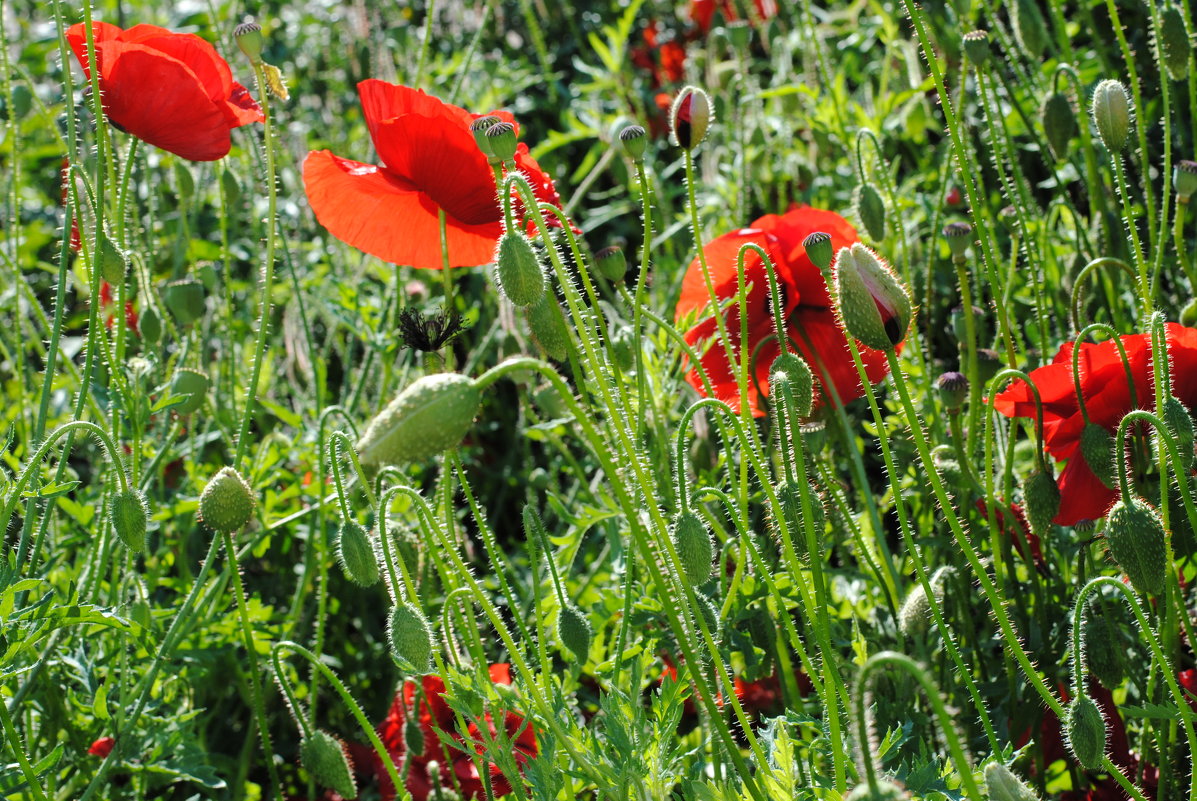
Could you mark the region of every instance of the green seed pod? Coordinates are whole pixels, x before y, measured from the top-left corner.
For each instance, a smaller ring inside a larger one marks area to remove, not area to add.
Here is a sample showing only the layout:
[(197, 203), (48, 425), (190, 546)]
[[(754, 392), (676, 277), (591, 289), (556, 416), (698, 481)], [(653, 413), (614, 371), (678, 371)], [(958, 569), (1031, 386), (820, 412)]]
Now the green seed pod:
[(1041, 109), (1041, 121), (1050, 151), (1057, 161), (1066, 159), (1071, 140), (1078, 132), (1076, 114), (1067, 96), (1062, 93), (1056, 92), (1047, 97)]
[(977, 69), (981, 69), (988, 63), (990, 56), (989, 36), (986, 30), (976, 30), (963, 35), (963, 50), (968, 61)]
[(810, 260), (821, 272), (825, 273), (829, 270), (834, 254), (830, 234), (823, 232), (814, 232), (806, 237), (802, 242), (806, 255)]
[(1169, 396), (1164, 403), (1162, 414), (1162, 421), (1175, 441), (1184, 470), (1188, 471), (1192, 469), (1194, 461), (1194, 424), (1189, 411), (1182, 401), (1173, 396)]
[(128, 256), (103, 232), (99, 232), (97, 239), (100, 275), (104, 280), (115, 287), (124, 283), (128, 267)]
[[(1188, 204), (1193, 194), (1197, 192), (1197, 161), (1181, 160), (1175, 164), (1173, 172), (1173, 183), (1179, 204)], [(1182, 311), (1182, 324), (1184, 320)], [(1190, 301), (1190, 306), (1195, 301)]]
[(300, 746), (300, 762), (318, 784), (332, 790), (346, 799), (356, 799), (357, 789), (349, 759), (346, 753), (343, 743), (326, 732), (317, 730), (309, 736), (302, 739)]
[(870, 249), (859, 243), (840, 249), (835, 262), (835, 279), (839, 316), (847, 332), (865, 346), (877, 350), (891, 350), (904, 339), (913, 315), (911, 300), (906, 289), (888, 267)]
[(703, 584), (711, 575), (714, 556), (714, 545), (711, 534), (702, 520), (691, 510), (677, 517), (671, 530), (671, 534), (674, 546), (677, 551), (682, 570), (693, 585)]
[(628, 125), (620, 131), (618, 137), (622, 148), (627, 156), (637, 163), (643, 162), (647, 146), (648, 139), (646, 130), (638, 125)]
[(813, 374), (804, 359), (795, 354), (787, 352), (778, 356), (771, 366), (769, 380), (772, 394), (782, 376), (789, 382), (791, 399), (793, 399), (794, 407), (791, 411), (799, 420), (810, 416), (814, 400)]
[(1040, 801), (1039, 797), (1031, 787), (1019, 779), (1004, 765), (998, 762), (992, 762), (984, 768), (984, 781), (989, 801)]
[(1080, 438), (1080, 453), (1086, 464), (1098, 479), (1109, 489), (1115, 489), (1117, 485), (1117, 471), (1120, 467), (1115, 463), (1114, 448), (1114, 437), (1104, 428), (1094, 423), (1089, 423), (1082, 430)]
[(1129, 132), (1131, 117), (1130, 101), (1125, 87), (1119, 81), (1107, 79), (1098, 84), (1094, 92), (1092, 104), (1092, 115), (1100, 137), (1107, 150), (1112, 154), (1119, 153), (1125, 148)]
[(485, 135), (489, 148), (494, 157), (503, 163), (513, 160), (518, 144), (514, 124), (500, 121), (487, 128)]
[(1128, 502), (1121, 499), (1112, 507), (1107, 516), (1105, 531), (1108, 546), (1112, 557), (1125, 572), (1136, 590), (1147, 595), (1157, 595), (1164, 590), (1166, 569), (1165, 532), (1163, 524), (1154, 508), (1139, 498), (1133, 496)]
[(556, 361), (565, 361), (568, 357), (569, 332), (559, 304), (552, 292), (545, 292), (538, 302), (524, 309), (533, 338), (546, 355)]
[(1040, 537), (1045, 537), (1052, 525), (1053, 518), (1059, 513), (1061, 499), (1058, 483), (1050, 468), (1046, 470), (1037, 470), (1027, 476), (1023, 483), (1023, 492), (1027, 517), (1033, 532)]
[(352, 520), (345, 520), (338, 530), (337, 556), (346, 577), (356, 584), (365, 587), (373, 586), (379, 580), (379, 566), (377, 556), (368, 533), (360, 524)]
[(487, 158), (492, 165), (500, 163), (496, 159), (486, 135), (487, 130), (492, 126), (500, 122), (500, 118), (492, 115), (488, 115), (473, 120), (469, 127), (472, 134), (479, 149)]
[(473, 379), (457, 373), (441, 373), (421, 377), (407, 387), (370, 422), (356, 445), (362, 464), (372, 466), (424, 461), (459, 444), (470, 428), (481, 404), (481, 393)]
[(1125, 649), (1117, 626), (1100, 612), (1097, 607), (1091, 607), (1086, 616), (1084, 632), (1085, 651), (1089, 672), (1107, 689), (1113, 690), (1120, 686), (1126, 675)]
[(1104, 717), (1094, 701), (1079, 690), (1078, 694), (1069, 705), (1066, 717), (1066, 739), (1068, 747), (1081, 766), (1089, 770), (1097, 770), (1101, 767), (1106, 741), (1106, 729)]
[(944, 408), (950, 413), (957, 413), (962, 409), (969, 393), (969, 383), (967, 377), (960, 372), (950, 371), (939, 376), (936, 383)]
[(538, 301), (545, 294), (546, 279), (544, 270), (531, 243), (523, 233), (516, 231), (506, 231), (499, 239), (495, 255), (496, 267), (496, 281), (502, 293), (516, 306), (528, 306)]
[(671, 142), (686, 150), (692, 150), (703, 141), (714, 117), (710, 98), (703, 89), (692, 86), (686, 86), (679, 92), (672, 105), (670, 112)]
[(200, 497), (198, 511), (200, 521), (214, 531), (222, 533), (234, 533), (244, 527), (252, 517), (256, 501), (252, 489), (238, 471), (230, 467), (224, 467), (208, 482)]
[(1182, 11), (1176, 5), (1170, 5), (1162, 11), (1159, 41), (1164, 69), (1170, 78), (1175, 81), (1183, 80), (1188, 74), (1188, 61), (1193, 49), (1192, 41), (1187, 31)]
[(954, 261), (962, 261), (966, 258), (968, 250), (974, 239), (972, 225), (962, 221), (950, 222), (944, 227), (942, 232), (948, 245)]
[(878, 787), (874, 793), (867, 782), (859, 784), (845, 797), (845, 801), (906, 801), (909, 797), (902, 787), (891, 781), (878, 777), (877, 782)]
[(1039, 59), (1052, 40), (1044, 19), (1035, 0), (1016, 0), (1011, 8), (1012, 26), (1018, 43), (1034, 61)]
[(408, 753), (413, 754), (422, 754), (424, 750), (424, 746), (425, 740), (423, 730), (416, 715), (409, 714), (405, 722), (403, 733), (403, 739)]
[(234, 28), (233, 34), (239, 48), (254, 65), (262, 62), (261, 55), (264, 45), (264, 38), (261, 27), (248, 17), (244, 22)]
[(563, 646), (574, 655), (575, 659), (582, 663), (588, 659), (591, 636), (591, 626), (589, 621), (579, 608), (567, 601), (559, 610), (557, 620), (557, 632)]
[(627, 264), (623, 249), (617, 246), (610, 246), (600, 250), (594, 254), (598, 272), (608, 280), (614, 283), (624, 279), (627, 269)]
[(139, 332), (145, 344), (156, 344), (161, 338), (163, 333), (162, 320), (156, 306), (151, 303), (146, 302), (141, 311), (138, 327)]
[(411, 669), (414, 673), (423, 675), (431, 671), (433, 650), (431, 626), (421, 611), (411, 603), (399, 602), (393, 607), (388, 626), (388, 636), (392, 655), (397, 665), (402, 669)]
[(171, 395), (186, 396), (185, 400), (173, 407), (178, 414), (182, 415), (191, 414), (197, 411), (202, 407), (211, 383), (207, 374), (199, 370), (188, 368), (179, 368), (172, 377), (170, 387)]
[(149, 512), (148, 503), (144, 493), (137, 489), (132, 488), (115, 494), (111, 508), (111, 521), (115, 531), (125, 545), (134, 553), (138, 553), (145, 549)]
[(163, 292), (163, 298), (167, 307), (181, 325), (187, 325), (193, 323), (203, 315), (205, 308), (205, 294), (203, 285), (197, 280), (193, 278), (187, 278), (168, 283)]
[(886, 218), (886, 207), (881, 195), (875, 186), (869, 182), (865, 182), (857, 188), (856, 207), (857, 213), (869, 237), (875, 242), (880, 242), (885, 238)]

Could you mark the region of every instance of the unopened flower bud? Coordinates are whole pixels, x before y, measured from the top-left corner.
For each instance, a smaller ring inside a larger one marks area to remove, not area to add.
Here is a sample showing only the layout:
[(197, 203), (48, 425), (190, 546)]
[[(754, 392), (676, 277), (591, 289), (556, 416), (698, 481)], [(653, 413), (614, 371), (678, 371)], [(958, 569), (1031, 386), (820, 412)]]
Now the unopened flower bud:
[(422, 754), (424, 751), (424, 743), (425, 741), (424, 734), (417, 715), (409, 714), (404, 725), (403, 738), (407, 752), (413, 754)]
[(1147, 595), (1157, 595), (1164, 590), (1167, 567), (1164, 526), (1156, 510), (1140, 498), (1132, 497), (1128, 499), (1119, 499), (1108, 512), (1105, 532), (1110, 554), (1127, 575), (1136, 590)]
[(1126, 675), (1126, 653), (1118, 627), (1112, 620), (1094, 608), (1089, 611), (1085, 618), (1084, 643), (1089, 671), (1107, 689), (1113, 690), (1120, 686)]
[(373, 586), (379, 580), (379, 567), (377, 557), (368, 533), (363, 526), (353, 520), (346, 520), (339, 527), (337, 542), (337, 556), (346, 577), (356, 584), (365, 587)]
[(750, 23), (746, 20), (735, 20), (730, 22), (725, 26), (727, 33), (728, 40), (734, 49), (742, 50), (748, 46), (751, 40), (752, 30)]
[(1056, 92), (1047, 97), (1041, 109), (1041, 121), (1049, 149), (1058, 162), (1067, 157), (1069, 145), (1078, 130), (1076, 114), (1071, 102), (1065, 94)]
[(776, 358), (770, 368), (769, 381), (771, 398), (776, 390), (780, 392), (782, 382), (788, 383), (790, 397), (794, 405), (790, 410), (796, 418), (793, 422), (810, 416), (812, 410), (814, 397), (813, 384), (813, 375), (805, 360), (795, 354), (786, 352)]
[(1195, 433), (1193, 420), (1188, 409), (1183, 402), (1173, 396), (1169, 396), (1165, 401), (1162, 412), (1162, 421), (1175, 442), (1181, 462), (1181, 466), (1186, 473), (1192, 470), (1195, 455), (1194, 448)]
[(598, 272), (604, 276), (608, 281), (615, 282), (621, 281), (625, 276), (627, 269), (626, 257), (622, 248), (615, 246), (610, 246), (600, 250), (594, 254)]
[(1015, 0), (1011, 9), (1012, 20), (1016, 41), (1033, 60), (1040, 58), (1051, 41), (1051, 37), (1042, 14), (1035, 0)]
[(356, 445), (362, 464), (372, 466), (424, 461), (459, 444), (471, 426), (481, 404), (481, 394), (474, 380), (458, 373), (441, 373), (421, 377), (404, 389), (370, 422)]
[(565, 361), (568, 356), (569, 332), (559, 303), (553, 293), (546, 291), (538, 302), (526, 308), (525, 312), (533, 338), (546, 355), (557, 361)]
[(205, 308), (205, 297), (204, 288), (201, 282), (193, 278), (184, 278), (167, 284), (162, 295), (167, 307), (175, 317), (180, 325), (188, 325), (199, 319), (203, 315)]
[(839, 315), (846, 331), (865, 346), (877, 350), (889, 350), (901, 343), (905, 337), (913, 315), (911, 300), (906, 289), (889, 268), (873, 251), (858, 242), (841, 250), (836, 257), (835, 278)]
[(300, 749), (300, 762), (317, 783), (348, 799), (357, 798), (357, 789), (350, 763), (343, 743), (326, 732), (318, 730), (301, 740)]
[(513, 161), (518, 144), (514, 124), (507, 122), (497, 122), (486, 129), (485, 136), (491, 152), (496, 159), (503, 162)]
[(567, 602), (560, 607), (557, 619), (557, 631), (562, 644), (566, 649), (570, 651), (579, 662), (584, 662), (588, 659), (591, 636), (591, 627), (587, 618), (574, 604)]
[(692, 510), (677, 517), (670, 533), (677, 552), (682, 570), (690, 582), (695, 585), (703, 584), (711, 575), (714, 556), (714, 546), (711, 534), (704, 523)]
[(1100, 710), (1091, 698), (1078, 688), (1078, 694), (1068, 706), (1066, 717), (1066, 738), (1069, 749), (1082, 767), (1088, 770), (1100, 770), (1106, 742), (1106, 727), (1104, 718)]
[(1175, 81), (1183, 80), (1188, 74), (1188, 62), (1193, 50), (1193, 44), (1188, 32), (1181, 9), (1174, 5), (1170, 5), (1162, 11), (1159, 33), (1159, 41), (1164, 69), (1170, 78)]
[(536, 252), (528, 238), (521, 231), (505, 231), (499, 239), (495, 253), (496, 271), (495, 275), (500, 291), (516, 306), (528, 306), (538, 301), (545, 292), (546, 276)]
[(710, 99), (706, 92), (700, 88), (686, 85), (678, 94), (671, 108), (670, 115), (671, 136), (673, 143), (687, 150), (692, 150), (703, 141), (713, 118), (713, 111)]
[(145, 549), (149, 514), (148, 504), (145, 495), (138, 489), (132, 487), (116, 494), (113, 499), (111, 509), (111, 521), (115, 531), (125, 545), (135, 554)]
[(936, 382), (944, 408), (951, 413), (959, 412), (968, 396), (969, 390), (969, 383), (967, 377), (959, 372), (952, 371), (943, 373)]
[(177, 414), (184, 415), (193, 413), (199, 410), (202, 406), (211, 383), (207, 374), (197, 369), (185, 368), (179, 368), (172, 377), (170, 385), (170, 394), (186, 398), (173, 407)]
[(959, 261), (964, 259), (973, 240), (973, 229), (970, 223), (959, 221), (947, 223), (943, 230), (943, 234), (949, 246), (953, 259)]
[(830, 267), (834, 254), (830, 234), (821, 231), (812, 233), (805, 238), (802, 243), (806, 254), (810, 260), (821, 272), (826, 273)]
[(1098, 84), (1094, 92), (1092, 104), (1092, 115), (1101, 140), (1111, 154), (1120, 153), (1125, 147), (1129, 132), (1131, 117), (1130, 101), (1125, 87), (1119, 81), (1107, 79)]
[(1061, 496), (1057, 481), (1050, 467), (1045, 470), (1037, 470), (1027, 476), (1023, 483), (1023, 492), (1027, 517), (1033, 533), (1043, 538), (1049, 530), (1055, 517), (1060, 512)]
[(493, 115), (480, 117), (472, 121), (469, 127), (480, 150), (488, 159), (493, 164), (500, 163), (495, 158), (489, 141), (486, 134), (488, 129), (501, 121), (499, 117)]
[(1117, 485), (1117, 467), (1114, 460), (1114, 437), (1104, 427), (1090, 422), (1083, 427), (1080, 438), (1080, 454), (1085, 463), (1107, 489), (1114, 489)]
[(161, 339), (163, 331), (161, 315), (152, 303), (146, 302), (142, 309), (138, 323), (138, 330), (144, 342), (151, 345), (156, 343)]
[(898, 785), (888, 779), (878, 778), (876, 791), (872, 789), (867, 781), (858, 785), (845, 797), (845, 801), (907, 801), (909, 795)]
[(1040, 801), (1039, 797), (1033, 789), (1014, 775), (1006, 766), (999, 762), (992, 762), (984, 768), (984, 781), (989, 801)]
[(108, 236), (105, 232), (101, 231), (97, 237), (97, 244), (99, 263), (99, 271), (102, 278), (114, 287), (124, 283), (128, 265), (128, 256)]
[(865, 182), (859, 186), (857, 191), (856, 206), (857, 214), (870, 238), (875, 242), (880, 242), (885, 238), (886, 218), (886, 209), (885, 204), (877, 188), (871, 182)]
[(1192, 196), (1197, 190), (1197, 161), (1185, 160), (1179, 160), (1174, 167), (1173, 176), (1173, 182), (1179, 203), (1184, 204), (1189, 203)]
[(209, 528), (220, 533), (234, 533), (244, 527), (252, 517), (256, 501), (252, 489), (238, 471), (230, 467), (224, 467), (208, 482), (200, 497), (198, 514), (200, 521)]
[(986, 65), (990, 57), (989, 37), (986, 30), (975, 30), (963, 35), (963, 48), (967, 59), (973, 66), (979, 69)]
[(240, 49), (254, 65), (261, 62), (261, 55), (264, 44), (264, 39), (261, 28), (252, 18), (248, 18), (243, 22), (236, 26), (233, 33), (237, 44)]
[(646, 130), (638, 125), (630, 125), (623, 128), (619, 133), (618, 137), (625, 154), (635, 162), (642, 162), (646, 151), (648, 138)]
[(426, 674), (432, 667), (432, 633), (430, 625), (421, 611), (411, 603), (400, 601), (392, 610), (388, 626), (388, 636), (393, 657), (400, 668), (413, 670), (416, 674)]

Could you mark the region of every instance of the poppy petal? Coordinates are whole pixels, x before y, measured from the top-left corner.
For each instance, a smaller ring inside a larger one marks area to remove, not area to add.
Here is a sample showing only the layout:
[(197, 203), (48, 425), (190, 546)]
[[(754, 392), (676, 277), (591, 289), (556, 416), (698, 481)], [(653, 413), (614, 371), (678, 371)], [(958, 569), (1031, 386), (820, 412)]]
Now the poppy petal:
[(1103, 518), (1118, 497), (1117, 491), (1109, 489), (1097, 478), (1083, 458), (1078, 454), (1070, 459), (1058, 477), (1058, 482), (1061, 498), (1061, 504), (1058, 512), (1052, 521), (1062, 526), (1072, 526), (1083, 520), (1094, 520)]

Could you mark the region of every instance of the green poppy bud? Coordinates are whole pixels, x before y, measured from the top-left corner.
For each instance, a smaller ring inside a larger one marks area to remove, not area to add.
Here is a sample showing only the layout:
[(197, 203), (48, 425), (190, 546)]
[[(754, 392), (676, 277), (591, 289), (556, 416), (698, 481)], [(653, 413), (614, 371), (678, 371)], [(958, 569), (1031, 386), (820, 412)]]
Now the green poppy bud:
[(910, 797), (900, 786), (889, 780), (878, 778), (876, 791), (872, 790), (868, 782), (860, 783), (845, 797), (845, 801), (907, 801)]
[(790, 394), (795, 407), (791, 410), (798, 420), (810, 416), (814, 400), (814, 386), (813, 375), (805, 360), (795, 354), (787, 352), (778, 356), (771, 366), (769, 380), (772, 395), (780, 380), (789, 381)]
[(1019, 779), (1004, 765), (998, 762), (992, 762), (984, 768), (984, 779), (989, 801), (1040, 801), (1039, 797), (1031, 787)]
[(1115, 489), (1117, 485), (1117, 474), (1118, 466), (1115, 462), (1114, 449), (1114, 437), (1103, 427), (1089, 422), (1082, 430), (1080, 438), (1080, 453), (1086, 464), (1098, 479), (1109, 489)]
[(839, 316), (846, 331), (865, 346), (877, 350), (891, 350), (904, 340), (913, 315), (912, 305), (908, 292), (889, 268), (873, 251), (858, 242), (841, 250), (836, 257), (835, 278)]
[(224, 467), (207, 484), (200, 496), (198, 513), (200, 521), (214, 531), (221, 533), (234, 533), (244, 527), (252, 517), (256, 501), (252, 490), (247, 481), (234, 468)]
[(317, 730), (309, 736), (302, 739), (300, 746), (300, 762), (315, 781), (322, 786), (332, 790), (346, 799), (356, 799), (357, 789), (349, 759), (342, 742), (326, 732)]
[(238, 47), (254, 65), (261, 63), (261, 55), (264, 44), (264, 38), (261, 27), (249, 17), (244, 22), (236, 26), (233, 33)]
[(481, 394), (474, 380), (458, 373), (441, 373), (421, 377), (404, 389), (369, 423), (356, 446), (362, 464), (372, 466), (424, 461), (459, 444), (471, 427), (481, 405)]
[(701, 593), (696, 593), (697, 606), (697, 611), (702, 618), (705, 625), (713, 640), (718, 641), (720, 637), (721, 626), (717, 609), (712, 599)]
[(1156, 510), (1140, 498), (1132, 497), (1128, 500), (1119, 499), (1108, 513), (1105, 532), (1110, 554), (1127, 575), (1136, 590), (1147, 595), (1156, 596), (1164, 590), (1167, 565), (1165, 543), (1166, 533), (1162, 522)]
[(625, 154), (638, 164), (644, 160), (648, 139), (646, 130), (638, 125), (630, 125), (623, 128), (619, 133), (618, 137)]
[(1176, 5), (1170, 5), (1162, 11), (1159, 40), (1164, 70), (1173, 81), (1183, 80), (1188, 74), (1188, 61), (1193, 49), (1193, 44), (1186, 27), (1182, 11)]
[(964, 374), (954, 371), (948, 371), (939, 376), (936, 383), (944, 408), (950, 413), (957, 413), (962, 409), (969, 393), (969, 383), (967, 378)]
[(495, 255), (496, 267), (496, 280), (502, 293), (516, 306), (528, 306), (538, 301), (545, 291), (546, 278), (544, 270), (531, 243), (523, 233), (516, 231), (506, 231), (499, 239)]
[(115, 531), (123, 543), (135, 554), (145, 549), (146, 537), (149, 515), (148, 503), (144, 493), (133, 487), (116, 494), (113, 499), (111, 509), (111, 521)]
[(1084, 641), (1088, 668), (1090, 673), (1107, 689), (1113, 690), (1120, 686), (1126, 675), (1126, 650), (1123, 646), (1122, 637), (1117, 626), (1095, 607), (1089, 610), (1085, 620)]
[(1035, 0), (1015, 0), (1011, 9), (1012, 20), (1015, 37), (1018, 43), (1032, 60), (1039, 59), (1052, 40), (1044, 18)]
[(752, 32), (752, 27), (748, 20), (735, 20), (727, 23), (725, 27), (729, 43), (737, 50), (742, 50), (748, 47), (751, 40)]
[(671, 108), (670, 115), (671, 139), (674, 144), (686, 150), (692, 150), (703, 141), (713, 119), (713, 110), (710, 99), (706, 92), (700, 88), (686, 85), (678, 94)]
[(211, 382), (207, 374), (199, 370), (188, 368), (179, 368), (172, 377), (170, 387), (170, 394), (178, 396), (185, 396), (184, 400), (173, 407), (177, 414), (183, 415), (195, 413), (202, 407)]
[(352, 520), (345, 520), (338, 530), (337, 556), (346, 577), (356, 584), (365, 587), (373, 586), (379, 580), (379, 566), (377, 556), (368, 533), (363, 526)]
[(1197, 190), (1197, 161), (1185, 160), (1179, 160), (1174, 167), (1173, 176), (1173, 182), (1179, 203), (1184, 204), (1189, 203), (1192, 196)]
[(1078, 131), (1076, 113), (1068, 97), (1064, 93), (1056, 92), (1047, 97), (1041, 109), (1041, 121), (1050, 151), (1057, 161), (1063, 161), (1067, 156), (1070, 142)]
[(608, 280), (614, 283), (624, 279), (627, 269), (627, 264), (623, 249), (617, 246), (610, 246), (600, 250), (594, 254), (598, 272)]
[(1097, 770), (1101, 768), (1106, 741), (1106, 727), (1103, 715), (1092, 699), (1078, 689), (1078, 694), (1069, 705), (1066, 716), (1066, 739), (1068, 747), (1081, 766), (1088, 770)]
[(513, 160), (518, 144), (514, 124), (506, 122), (497, 122), (486, 129), (485, 137), (491, 152), (496, 159), (502, 162), (507, 162)]
[(565, 361), (568, 357), (569, 333), (560, 305), (553, 293), (546, 291), (538, 302), (525, 308), (525, 312), (533, 338), (545, 354), (556, 361)]
[(966, 58), (975, 68), (980, 69), (986, 65), (990, 57), (989, 37), (986, 30), (975, 30), (963, 35), (963, 47)]
[(563, 646), (574, 655), (575, 659), (582, 663), (588, 659), (591, 636), (591, 626), (585, 615), (572, 603), (567, 602), (559, 608), (557, 620), (557, 632)]
[(885, 238), (886, 216), (886, 208), (883, 200), (878, 190), (872, 183), (866, 182), (858, 187), (856, 202), (857, 213), (870, 238), (875, 242), (880, 242)]
[(947, 242), (954, 261), (963, 261), (973, 240), (973, 227), (967, 222), (958, 221), (949, 223), (944, 227), (942, 232)]
[[(780, 515), (790, 535), (791, 542), (798, 556), (806, 558), (808, 551), (802, 508), (802, 499), (800, 485), (786, 480), (777, 485), (776, 492), (780, 509), (770, 509), (771, 519), (771, 529), (778, 542), (782, 540), (780, 526), (776, 518)], [(811, 524), (816, 537), (816, 545), (821, 548), (821, 538), (824, 532), (826, 519), (822, 499), (814, 485), (809, 485)]]
[(99, 271), (102, 278), (114, 287), (124, 283), (128, 267), (128, 256), (102, 230), (98, 235), (97, 245), (99, 262)]
[(1119, 153), (1125, 148), (1129, 132), (1131, 117), (1130, 99), (1124, 86), (1119, 81), (1107, 79), (1098, 84), (1094, 92), (1092, 104), (1092, 115), (1100, 137), (1107, 150), (1112, 154)]
[(691, 583), (697, 585), (704, 583), (711, 575), (714, 556), (714, 545), (711, 534), (702, 520), (691, 510), (677, 517), (671, 531), (671, 536), (683, 571)]
[(1043, 538), (1051, 528), (1054, 517), (1060, 512), (1061, 496), (1057, 481), (1050, 468), (1046, 470), (1037, 470), (1027, 476), (1023, 484), (1023, 492), (1027, 517), (1033, 532)]
[(1162, 414), (1162, 421), (1167, 429), (1174, 439), (1183, 468), (1186, 472), (1192, 469), (1194, 462), (1194, 424), (1189, 411), (1182, 401), (1173, 396), (1169, 396), (1164, 403)]
[(163, 293), (163, 298), (167, 307), (175, 317), (180, 325), (188, 325), (199, 319), (205, 311), (205, 296), (203, 284), (193, 278), (184, 278), (167, 284)]
[(423, 754), (425, 740), (423, 730), (416, 715), (409, 714), (404, 725), (403, 738), (408, 753), (417, 754)]
[(138, 330), (145, 344), (156, 344), (161, 338), (163, 333), (162, 320), (156, 306), (147, 301), (142, 309), (138, 325)]
[(802, 243), (806, 254), (812, 263), (824, 274), (829, 270), (834, 254), (830, 234), (823, 232), (814, 232), (806, 237)]
[(221, 170), (220, 177), (221, 189), (224, 195), (224, 203), (229, 207), (235, 207), (240, 204), (242, 193), (240, 183), (236, 174), (230, 169), (226, 167)]
[(431, 670), (433, 649), (431, 627), (422, 612), (409, 602), (400, 602), (393, 607), (388, 626), (388, 636), (392, 655), (398, 666), (403, 669), (411, 669), (418, 674), (426, 674)]

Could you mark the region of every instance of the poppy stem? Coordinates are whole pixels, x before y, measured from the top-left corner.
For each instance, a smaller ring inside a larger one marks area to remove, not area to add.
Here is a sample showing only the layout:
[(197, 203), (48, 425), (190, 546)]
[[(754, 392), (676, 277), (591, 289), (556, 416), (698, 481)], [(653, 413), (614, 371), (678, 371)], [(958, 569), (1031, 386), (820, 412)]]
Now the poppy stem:
[[(446, 213), (443, 208), (438, 208), (438, 226), (442, 259), (442, 282), (444, 298), (444, 307), (449, 313), (455, 309), (454, 286), (451, 271), (447, 234), (447, 226)], [(444, 355), (446, 370), (452, 370), (454, 366), (454, 355), (453, 346), (449, 344)]]

